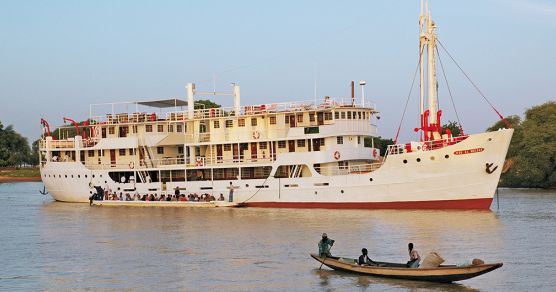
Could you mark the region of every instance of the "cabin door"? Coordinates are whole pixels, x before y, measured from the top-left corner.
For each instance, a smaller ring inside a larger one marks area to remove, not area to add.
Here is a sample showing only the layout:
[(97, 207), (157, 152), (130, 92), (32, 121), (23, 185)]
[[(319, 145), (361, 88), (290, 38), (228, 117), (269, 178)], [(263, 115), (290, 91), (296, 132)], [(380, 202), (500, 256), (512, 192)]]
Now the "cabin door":
[(295, 140), (289, 140), (288, 143), (289, 152), (295, 152)]
[(320, 140), (318, 139), (313, 139), (313, 151), (320, 151)]
[(251, 150), (251, 160), (256, 161), (257, 157), (257, 144), (255, 141), (253, 144), (252, 142), (250, 146)]
[(216, 148), (217, 154), (217, 161), (220, 162), (222, 161), (223, 157), (223, 151), (222, 146), (220, 143), (219, 146), (218, 144)]
[(233, 154), (233, 160), (236, 161), (239, 159), (238, 154), (239, 150), (238, 152), (238, 144), (232, 144)]
[(321, 112), (318, 112), (317, 115), (317, 121), (318, 125), (323, 125), (324, 123), (324, 119), (323, 114), (325, 113)]
[(296, 127), (296, 120), (295, 115), (291, 115), (289, 116), (290, 122), (290, 127)]
[(115, 166), (116, 162), (116, 151), (115, 149), (111, 149), (110, 152), (110, 160), (113, 167)]

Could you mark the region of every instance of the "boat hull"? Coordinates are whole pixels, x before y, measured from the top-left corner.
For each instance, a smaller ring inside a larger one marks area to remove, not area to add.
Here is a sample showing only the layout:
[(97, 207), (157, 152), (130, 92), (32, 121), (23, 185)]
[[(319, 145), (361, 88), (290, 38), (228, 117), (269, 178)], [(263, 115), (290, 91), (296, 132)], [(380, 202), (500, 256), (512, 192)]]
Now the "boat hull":
[[(161, 182), (141, 183), (120, 183), (112, 180), (109, 175), (111, 169), (99, 170), (92, 170), (77, 162), (48, 162), (41, 169), (42, 179), (47, 189), (55, 200), (67, 202), (87, 202), (94, 190), (94, 186), (108, 187), (118, 194), (134, 193), (145, 194), (171, 192), (177, 187), (183, 189), (182, 194), (197, 193), (208, 193), (216, 197), (223, 195), (228, 199), (228, 189), (230, 181), (235, 186), (234, 203), (250, 207), (291, 208), (375, 209), (473, 209), (488, 210), (496, 190), (513, 131), (513, 129), (470, 135), (464, 140), (456, 144), (433, 150), (388, 155), (382, 166), (374, 171), (366, 173), (353, 173), (330, 176), (318, 176), (291, 178), (277, 178), (238, 180)], [(280, 162), (294, 164), (300, 161)]]
[[(448, 283), (470, 279), (502, 267), (502, 263), (476, 265), (463, 267), (451, 266), (441, 266), (437, 268), (417, 268), (368, 266), (361, 266), (356, 264), (352, 264), (340, 261), (336, 258), (326, 258), (320, 257), (311, 253), (311, 257), (328, 267), (335, 270), (366, 275), (378, 277), (420, 281), (437, 282)], [(383, 263), (387, 265), (390, 263)], [(400, 266), (400, 264), (394, 264)]]

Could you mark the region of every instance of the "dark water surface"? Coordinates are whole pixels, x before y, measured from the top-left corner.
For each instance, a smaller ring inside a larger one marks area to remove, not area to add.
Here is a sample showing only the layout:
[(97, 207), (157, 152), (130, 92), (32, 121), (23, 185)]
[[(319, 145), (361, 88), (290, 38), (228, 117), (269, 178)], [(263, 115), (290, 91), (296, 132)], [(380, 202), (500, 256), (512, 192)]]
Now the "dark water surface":
[[(262, 209), (208, 209), (109, 207), (90, 207), (86, 204), (54, 203), (50, 197), (38, 194), (41, 183), (19, 183), (15, 184), (0, 184), (0, 290), (193, 290), (337, 290), (426, 290), (449, 291), (471, 290), (554, 291), (556, 284), (556, 195), (555, 191), (500, 190), (500, 210), (496, 212), (496, 200), (492, 212), (463, 211), (330, 210)], [(332, 250), (333, 254), (356, 257), (362, 247), (368, 248), (372, 259), (387, 261), (406, 262), (406, 242), (413, 241), (422, 256), (436, 250), (450, 263), (457, 264), (477, 257), (489, 262), (502, 261), (505, 265), (501, 269), (460, 284), (435, 284), (357, 276), (326, 269), (318, 270), (319, 263), (308, 257), (308, 252), (315, 252), (322, 231), (337, 241)]]

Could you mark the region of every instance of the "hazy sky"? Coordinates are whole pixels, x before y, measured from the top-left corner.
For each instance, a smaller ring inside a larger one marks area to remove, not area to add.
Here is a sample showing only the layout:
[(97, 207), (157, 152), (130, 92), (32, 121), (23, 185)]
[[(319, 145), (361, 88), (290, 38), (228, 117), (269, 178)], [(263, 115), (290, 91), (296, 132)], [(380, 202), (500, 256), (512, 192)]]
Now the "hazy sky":
[[(13, 124), (17, 130), (31, 139), (37, 138), (40, 130), (39, 119), (44, 116), (52, 125), (61, 125), (63, 115), (79, 120), (88, 118), (90, 103), (185, 96), (184, 84), (195, 81), (199, 89), (211, 90), (215, 73), (218, 90), (230, 91), (230, 81), (241, 84), (242, 104), (313, 99), (314, 79), (316, 75), (318, 96), (349, 97), (349, 81), (367, 80), (367, 96), (376, 103), (381, 115), (379, 129), (381, 136), (392, 137), (396, 131), (418, 59), (418, 27), (419, 1), (184, 1), (4, 1), (0, 3), (0, 119), (5, 125)], [(431, 1), (432, 15), (437, 24), (439, 37), (467, 72), (503, 114), (522, 114), (526, 108), (556, 98), (556, 2), (544, 0), (474, 0), (470, 1)], [(444, 55), (443, 61), (462, 123), (468, 132), (481, 132), (498, 118)], [(418, 91), (416, 86), (403, 127), (404, 139), (413, 137), (411, 129), (417, 125)], [(455, 119), (443, 79), (440, 79), (440, 103), (447, 119)], [(230, 98), (221, 97), (214, 101), (231, 106)]]

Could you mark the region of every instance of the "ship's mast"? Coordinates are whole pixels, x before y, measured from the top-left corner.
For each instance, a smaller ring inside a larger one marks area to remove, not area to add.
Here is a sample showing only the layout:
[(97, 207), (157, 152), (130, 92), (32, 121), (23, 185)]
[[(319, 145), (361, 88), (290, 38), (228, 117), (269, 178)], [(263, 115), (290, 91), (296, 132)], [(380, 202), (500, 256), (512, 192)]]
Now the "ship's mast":
[[(425, 136), (425, 141), (432, 137), (430, 131), (438, 127), (438, 87), (436, 75), (436, 35), (435, 31), (436, 25), (432, 20), (430, 11), (428, 5), (428, 1), (421, 0), (421, 14), (419, 18), (420, 34), (420, 43), (419, 47), (420, 61), (420, 105), (421, 127)], [(428, 111), (428, 121), (426, 121), (425, 108), (425, 88), (426, 88)], [(426, 64), (425, 61), (425, 54), (426, 56)]]

